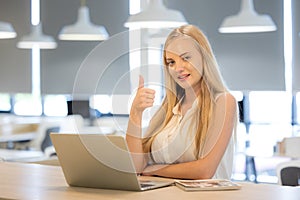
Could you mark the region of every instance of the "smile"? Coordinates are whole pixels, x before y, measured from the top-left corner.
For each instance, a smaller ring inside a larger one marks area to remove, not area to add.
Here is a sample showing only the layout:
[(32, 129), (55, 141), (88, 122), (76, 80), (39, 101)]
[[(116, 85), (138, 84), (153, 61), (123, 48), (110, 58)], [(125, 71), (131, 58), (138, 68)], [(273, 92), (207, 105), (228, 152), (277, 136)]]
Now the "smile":
[(191, 74), (183, 74), (185, 75), (178, 76), (179, 81), (180, 80), (184, 80), (187, 79), (190, 75)]

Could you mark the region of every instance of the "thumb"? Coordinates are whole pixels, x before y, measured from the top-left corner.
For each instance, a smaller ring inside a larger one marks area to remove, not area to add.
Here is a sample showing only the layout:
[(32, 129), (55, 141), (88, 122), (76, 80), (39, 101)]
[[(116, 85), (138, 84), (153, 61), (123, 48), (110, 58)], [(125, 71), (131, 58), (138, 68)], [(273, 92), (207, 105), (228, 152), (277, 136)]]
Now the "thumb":
[(139, 75), (139, 88), (143, 88), (144, 86), (144, 79), (142, 75)]

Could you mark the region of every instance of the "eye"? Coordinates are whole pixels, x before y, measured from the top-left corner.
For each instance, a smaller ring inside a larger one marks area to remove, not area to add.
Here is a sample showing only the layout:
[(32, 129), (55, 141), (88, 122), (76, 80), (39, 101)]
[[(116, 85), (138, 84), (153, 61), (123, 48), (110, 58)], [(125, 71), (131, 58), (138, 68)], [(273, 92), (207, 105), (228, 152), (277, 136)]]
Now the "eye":
[(186, 61), (190, 60), (191, 56), (186, 56), (182, 57), (183, 60)]
[(168, 67), (172, 67), (175, 63), (175, 61), (173, 60), (167, 60), (166, 64), (167, 64)]

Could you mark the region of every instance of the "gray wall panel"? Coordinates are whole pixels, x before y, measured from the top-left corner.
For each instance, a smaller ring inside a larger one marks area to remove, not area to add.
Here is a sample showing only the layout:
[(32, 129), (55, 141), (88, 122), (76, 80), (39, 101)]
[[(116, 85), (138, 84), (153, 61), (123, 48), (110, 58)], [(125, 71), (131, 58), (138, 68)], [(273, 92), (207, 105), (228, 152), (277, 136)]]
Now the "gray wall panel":
[[(42, 52), (42, 93), (61, 94), (72, 94), (78, 88), (76, 80), (78, 73), (81, 73), (80, 68), (83, 62), (97, 45), (101, 45), (102, 42), (61, 41), (57, 39), (58, 45), (57, 49)], [(128, 1), (124, 0), (112, 0), (108, 1), (104, 0), (88, 0), (87, 5), (90, 11), (90, 19), (95, 24), (105, 26), (111, 37), (119, 33), (128, 30), (122, 25), (128, 16)], [(42, 14), (43, 23), (45, 24), (45, 33), (47, 29), (50, 34), (57, 36), (63, 26), (75, 23), (78, 15), (78, 9), (80, 5), (80, 1), (68, 0), (50, 0), (44, 1), (42, 6), (45, 10)], [(128, 55), (122, 58), (122, 63), (112, 68), (117, 72), (115, 73), (110, 73), (104, 80), (103, 87), (99, 87), (96, 92), (89, 89), (95, 87), (95, 83), (90, 81), (89, 74), (85, 77), (79, 76), (84, 79), (81, 80), (82, 88), (76, 93), (83, 93), (87, 96), (89, 92), (100, 94), (109, 94), (113, 90), (113, 86), (116, 80), (120, 78), (120, 75), (129, 71), (129, 60)], [(129, 78), (124, 81), (123, 86), (117, 93), (122, 94), (126, 94), (130, 93), (130, 83)], [(107, 46), (105, 51), (112, 51), (113, 54), (114, 49), (122, 47), (128, 49), (128, 42), (124, 37), (124, 42), (117, 45)], [(102, 58), (99, 56), (95, 62), (100, 64)]]
[(23, 50), (16, 48), (16, 44), (23, 35), (29, 33), (30, 29), (30, 7), (29, 0), (0, 0), (0, 21), (8, 22), (12, 24), (14, 28), (17, 33), (17, 38), (11, 39), (0, 39), (0, 92), (9, 93), (27, 92), (31, 92), (31, 51), (27, 50)]
[[(206, 33), (211, 43), (219, 63), (226, 82), (232, 90), (285, 90), (284, 77), (283, 38), (283, 0), (254, 0), (255, 8), (259, 13), (271, 14), (278, 28), (277, 32), (245, 34), (219, 34), (217, 30), (224, 17), (237, 13), (240, 8), (240, 0), (163, 0), (167, 7), (181, 10), (189, 22), (198, 26)], [(41, 50), (41, 77), (42, 93), (55, 94), (68, 94), (72, 93), (78, 72), (83, 61), (96, 46), (102, 42), (74, 42), (58, 41), (57, 36), (62, 27), (76, 22), (80, 0), (41, 0), (41, 19), (43, 23), (43, 30), (45, 34), (54, 36), (58, 43), (58, 48), (54, 50)], [(21, 36), (30, 32), (30, 0), (0, 0), (0, 20), (11, 22), (19, 35), (16, 39), (0, 40), (0, 92), (31, 92), (31, 71), (30, 67), (31, 57), (30, 50), (21, 50), (16, 48), (16, 44)], [(111, 36), (127, 30), (123, 25), (128, 16), (128, 0), (87, 0), (87, 4), (90, 9), (91, 21), (96, 24), (105, 26)], [(129, 71), (128, 56), (124, 55), (113, 62), (107, 76), (100, 83), (106, 87), (97, 86), (96, 93), (108, 93), (112, 91), (111, 83), (117, 80)], [(293, 6), (295, 18), (294, 41), (294, 89), (300, 91), (300, 83), (300, 59), (298, 55), (300, 50), (299, 23), (299, 12), (300, 8), (298, 0), (293, 0)], [(129, 77), (126, 77), (117, 93), (130, 93)], [(129, 44), (125, 42), (112, 48), (125, 48)]]

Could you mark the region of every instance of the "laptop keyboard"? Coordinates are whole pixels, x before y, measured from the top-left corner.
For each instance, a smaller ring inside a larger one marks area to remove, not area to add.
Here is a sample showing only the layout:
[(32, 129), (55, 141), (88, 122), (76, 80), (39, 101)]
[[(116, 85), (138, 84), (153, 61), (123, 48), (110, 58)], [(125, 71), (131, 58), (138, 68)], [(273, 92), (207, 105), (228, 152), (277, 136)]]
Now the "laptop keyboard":
[(150, 187), (155, 185), (156, 184), (146, 183), (142, 183), (140, 184), (142, 188), (145, 188)]

